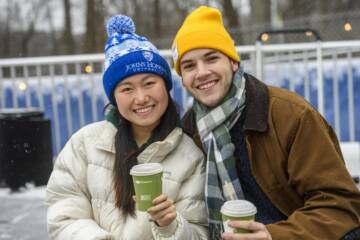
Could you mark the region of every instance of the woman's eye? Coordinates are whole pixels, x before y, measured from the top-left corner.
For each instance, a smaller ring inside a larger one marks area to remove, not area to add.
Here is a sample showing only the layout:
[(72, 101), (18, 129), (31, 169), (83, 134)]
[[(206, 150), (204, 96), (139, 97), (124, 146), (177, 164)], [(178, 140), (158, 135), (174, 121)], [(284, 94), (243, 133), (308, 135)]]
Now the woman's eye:
[(149, 81), (145, 83), (145, 86), (151, 86), (155, 84), (155, 82), (153, 81)]
[(128, 92), (132, 90), (131, 88), (127, 87), (120, 89), (120, 92)]

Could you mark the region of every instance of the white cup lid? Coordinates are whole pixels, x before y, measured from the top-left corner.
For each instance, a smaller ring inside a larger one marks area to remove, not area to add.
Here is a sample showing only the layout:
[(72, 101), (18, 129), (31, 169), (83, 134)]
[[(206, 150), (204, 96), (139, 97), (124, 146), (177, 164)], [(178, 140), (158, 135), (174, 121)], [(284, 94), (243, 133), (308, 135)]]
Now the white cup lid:
[(147, 176), (157, 174), (163, 171), (163, 168), (161, 164), (159, 163), (145, 163), (143, 164), (139, 164), (132, 167), (130, 171), (130, 174), (136, 176)]
[(257, 210), (255, 206), (251, 202), (244, 200), (232, 200), (224, 203), (221, 209), (221, 213), (228, 216), (237, 217), (253, 216), (254, 215), (257, 213)]

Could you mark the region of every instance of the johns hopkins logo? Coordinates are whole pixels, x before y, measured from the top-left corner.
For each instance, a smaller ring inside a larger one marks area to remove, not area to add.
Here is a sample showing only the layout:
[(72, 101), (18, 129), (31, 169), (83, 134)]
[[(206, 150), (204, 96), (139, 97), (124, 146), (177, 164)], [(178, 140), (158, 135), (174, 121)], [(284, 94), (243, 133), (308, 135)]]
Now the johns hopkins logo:
[(152, 61), (153, 59), (153, 53), (149, 51), (143, 51), (143, 55), (146, 60), (148, 61)]

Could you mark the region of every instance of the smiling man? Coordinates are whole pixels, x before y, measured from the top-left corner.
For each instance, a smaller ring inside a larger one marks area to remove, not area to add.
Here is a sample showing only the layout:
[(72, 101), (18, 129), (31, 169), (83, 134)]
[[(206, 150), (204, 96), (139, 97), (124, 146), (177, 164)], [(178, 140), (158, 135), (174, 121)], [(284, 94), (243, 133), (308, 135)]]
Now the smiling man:
[[(190, 13), (176, 35), (173, 45), (173, 58), (176, 71), (182, 78), (183, 85), (194, 97), (194, 105), (185, 115), (183, 121), (184, 126), (202, 146), (207, 155), (207, 175), (206, 198), (209, 216), (211, 239), (289, 239), (339, 239), (346, 235), (351, 238), (351, 231), (360, 225), (360, 194), (345, 166), (336, 135), (322, 116), (307, 102), (302, 97), (284, 89), (268, 86), (249, 74), (244, 73), (240, 65), (240, 59), (235, 49), (233, 40), (223, 26), (221, 14), (217, 9), (202, 6)], [(234, 221), (229, 223), (232, 227), (249, 229), (251, 233), (243, 234), (223, 233), (220, 209), (224, 202), (232, 199), (245, 199), (255, 204), (258, 210), (254, 221)]]

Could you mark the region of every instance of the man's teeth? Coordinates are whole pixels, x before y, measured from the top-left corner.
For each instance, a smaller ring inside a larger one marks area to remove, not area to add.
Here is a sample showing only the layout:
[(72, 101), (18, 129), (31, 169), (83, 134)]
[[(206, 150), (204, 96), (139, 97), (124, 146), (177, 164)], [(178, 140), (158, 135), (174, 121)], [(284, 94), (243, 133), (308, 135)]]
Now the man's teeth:
[(148, 107), (139, 109), (135, 109), (135, 112), (138, 113), (143, 113), (148, 111), (153, 107), (151, 106)]
[(210, 82), (199, 86), (199, 89), (206, 89), (210, 87), (211, 87), (216, 84), (216, 81), (212, 81)]

